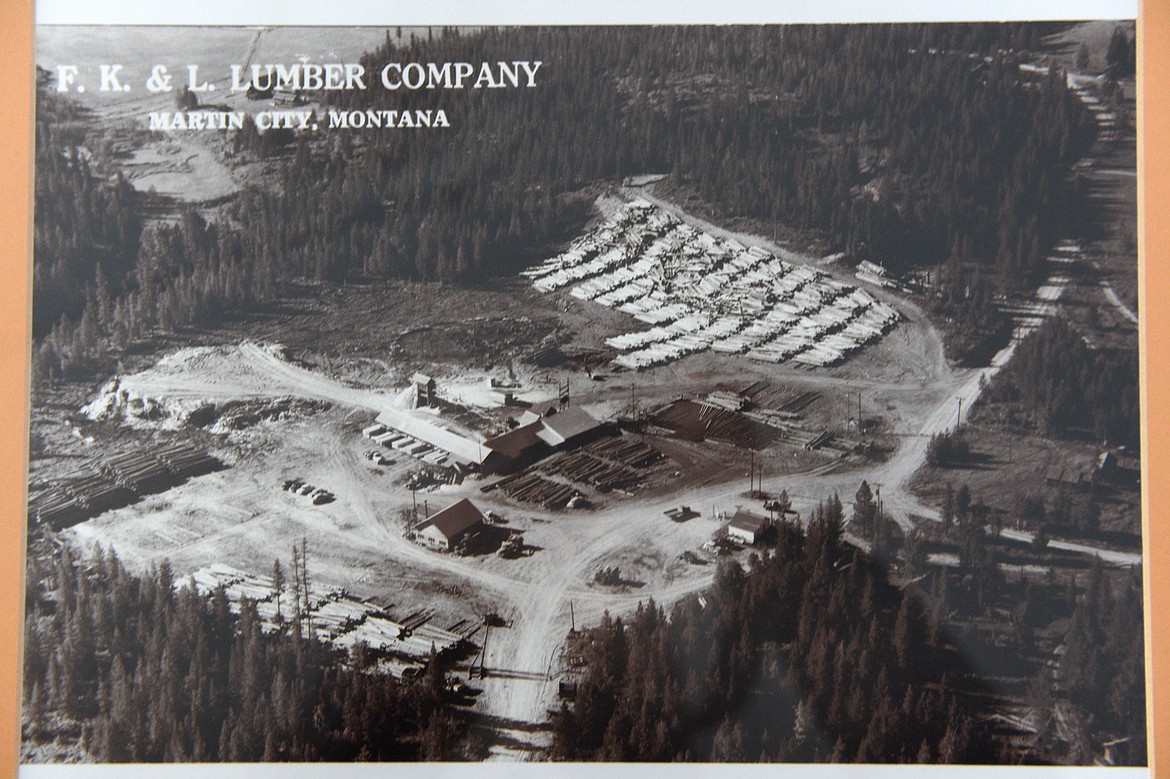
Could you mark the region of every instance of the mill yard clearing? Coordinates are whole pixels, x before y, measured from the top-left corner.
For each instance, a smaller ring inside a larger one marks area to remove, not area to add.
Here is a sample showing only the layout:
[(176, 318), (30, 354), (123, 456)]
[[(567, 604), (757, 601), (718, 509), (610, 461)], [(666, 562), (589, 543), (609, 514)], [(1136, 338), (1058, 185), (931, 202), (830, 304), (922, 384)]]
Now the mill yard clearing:
[[(292, 399), (317, 402), (222, 432), (222, 456), (232, 469), (198, 476), (164, 493), (109, 511), (64, 532), (75, 544), (113, 546), (124, 561), (138, 569), (168, 559), (179, 575), (190, 575), (212, 564), (227, 565), (253, 576), (266, 574), (297, 540), (308, 542), (310, 575), (323, 587), (343, 588), (356, 597), (393, 601), (396, 614), (427, 608), (441, 626), (453, 625), (492, 610), (512, 619), (513, 627), (492, 632), (479, 663), (487, 672), (478, 708), (505, 719), (538, 722), (555, 695), (556, 648), (570, 623), (569, 602), (583, 624), (607, 609), (617, 614), (649, 597), (666, 604), (709, 583), (713, 566), (693, 565), (680, 557), (697, 549), (721, 526), (706, 507), (727, 511), (750, 504), (738, 475), (748, 453), (730, 444), (693, 442), (647, 434), (624, 445), (600, 443), (582, 454), (633, 457), (658, 443), (674, 467), (657, 484), (627, 497), (611, 493), (597, 509), (547, 512), (513, 500), (499, 490), (483, 493), (487, 479), (472, 476), (459, 484), (434, 485), (413, 495), (404, 485), (418, 463), (400, 456), (390, 466), (377, 465), (365, 457), (371, 441), (362, 435), (378, 413), (433, 414), (409, 407), (409, 391), (353, 387), (285, 360), (281, 348), (246, 342), (240, 346), (187, 349), (167, 356), (153, 367), (108, 385), (89, 407), (91, 413), (132, 423), (182, 429), (208, 407), (219, 408), (246, 400), (259, 405)], [(533, 553), (513, 559), (483, 553), (464, 557), (428, 550), (403, 536), (413, 519), (466, 498), (503, 519)], [(853, 490), (859, 477), (843, 473), (771, 480), (770, 488), (787, 487), (802, 515), (830, 492)], [(290, 478), (328, 487), (337, 500), (318, 506), (280, 488)], [(628, 587), (599, 589), (588, 584), (599, 566), (619, 562)], [(677, 524), (663, 517), (663, 510), (681, 504), (701, 508), (701, 516)], [(952, 379), (933, 389), (936, 404), (949, 395)], [(900, 396), (922, 404), (922, 387), (914, 386)], [(883, 493), (893, 502), (898, 494), (890, 479)], [(134, 414), (144, 408), (157, 409), (149, 420)], [(897, 455), (881, 468), (897, 468)], [(775, 460), (793, 457), (777, 450)]]
[[(477, 624), (483, 614), (497, 614), (512, 626), (470, 633), (465, 672), (475, 667), (476, 710), (503, 723), (541, 723), (557, 700), (560, 644), (572, 623), (591, 624), (605, 611), (620, 615), (648, 597), (665, 606), (710, 584), (715, 568), (703, 546), (739, 510), (762, 512), (762, 501), (749, 493), (748, 467), (760, 468), (764, 493), (787, 491), (800, 518), (831, 494), (852, 495), (863, 478), (880, 487), (886, 510), (903, 522), (935, 515), (905, 488), (921, 464), (930, 436), (954, 426), (956, 396), (968, 404), (979, 392), (981, 371), (948, 368), (937, 335), (912, 302), (872, 288), (871, 300), (902, 312), (891, 331), (841, 364), (825, 368), (757, 360), (713, 348), (633, 372), (609, 363), (626, 351), (605, 343), (636, 328), (631, 316), (564, 291), (540, 293), (518, 280), (498, 287), (454, 292), (440, 287), (386, 284), (330, 291), (241, 329), (246, 339), (178, 349), (107, 383), (86, 403), (79, 434), (112, 436), (115, 430), (195, 436), (229, 469), (200, 475), (61, 531), (77, 547), (112, 546), (128, 565), (141, 570), (166, 559), (182, 577), (219, 564), (260, 582), (298, 541), (308, 548), (311, 580), (326, 591), (344, 590), (359, 602), (372, 598), (396, 625), (421, 612), (440, 629)], [(483, 530), (484, 544), (463, 555), (426, 548), (407, 536), (428, 517), (465, 499), (494, 521)], [(547, 508), (510, 492), (500, 483), (520, 475), (581, 494), (577, 508)], [(325, 487), (336, 499), (317, 504), (282, 484)], [(70, 464), (64, 451), (33, 464), (38, 479)], [(595, 573), (608, 565), (621, 569), (616, 586), (594, 585)], [(671, 432), (661, 419), (703, 427), (711, 436)], [(443, 459), (443, 445), (473, 462), (461, 472)], [(848, 296), (843, 280), (813, 274), (810, 280)], [(545, 407), (564, 394), (569, 415), (558, 421)], [(479, 470), (493, 452), (504, 453), (498, 475)], [(551, 348), (569, 356), (550, 366), (536, 356)], [(541, 732), (508, 731), (539, 749)], [(682, 522), (663, 513), (678, 506), (692, 507)], [(809, 275), (788, 256), (789, 275)], [(290, 339), (282, 346), (260, 341), (265, 335)], [(767, 429), (760, 441), (738, 432)], [(358, 636), (354, 619), (340, 635)], [(581, 430), (595, 438), (570, 441)]]

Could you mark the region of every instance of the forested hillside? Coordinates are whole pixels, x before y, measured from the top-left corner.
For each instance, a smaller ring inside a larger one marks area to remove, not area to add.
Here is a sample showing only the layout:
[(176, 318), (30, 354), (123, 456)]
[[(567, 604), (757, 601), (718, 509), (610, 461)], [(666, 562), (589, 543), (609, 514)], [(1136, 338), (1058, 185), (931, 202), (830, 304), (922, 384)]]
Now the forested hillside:
[(991, 405), (989, 413), (996, 413), (995, 404), (1001, 404), (1013, 410), (1007, 413), (1012, 423), (1025, 423), (1048, 435), (1081, 435), (1111, 445), (1138, 446), (1140, 438), (1139, 378), (1137, 353), (1091, 349), (1074, 327), (1055, 316), (1020, 344), (1013, 358), (990, 382), (984, 402)]
[(38, 375), (62, 376), (153, 331), (213, 320), (224, 311), (248, 309), (272, 297), (282, 280), (302, 276), (331, 281), (372, 276), (467, 282), (516, 271), (567, 239), (587, 219), (592, 195), (582, 188), (642, 171), (666, 173), (702, 199), (715, 218), (746, 217), (820, 236), (828, 245), (897, 268), (946, 264), (936, 308), (954, 333), (987, 331), (992, 293), (1030, 282), (1053, 238), (1069, 228), (1062, 173), (1091, 141), (1093, 125), (1056, 71), (1043, 78), (1020, 73), (1021, 52), (1039, 45), (1044, 25), (841, 25), (772, 27), (532, 28), (447, 31), (400, 46), (390, 40), (364, 60), (372, 74), (386, 62), (541, 60), (536, 86), (526, 89), (389, 91), (379, 88), (327, 94), (341, 108), (444, 109), (452, 127), (416, 130), (334, 130), (299, 136), (284, 145), (249, 143), (250, 127), (237, 144), (242, 152), (277, 156), (278, 186), (245, 191), (208, 227), (187, 216), (179, 227), (150, 227), (139, 238), (140, 206), (124, 184), (97, 180), (71, 150), (79, 139), (52, 133), (63, 107), (42, 93), (38, 107), (37, 304), (34, 309)]
[[(369, 152), (378, 165), (337, 167), (343, 180), (325, 212), (310, 217), (308, 231), (326, 241), (334, 209), (362, 221), (349, 196), (370, 207), (372, 236), (352, 247), (374, 258), (376, 269), (406, 270), (445, 280), (512, 270), (517, 260), (509, 241), (539, 244), (564, 206), (554, 196), (589, 181), (647, 171), (670, 172), (689, 181), (717, 215), (754, 217), (821, 232), (840, 249), (899, 267), (952, 260), (977, 263), (1013, 284), (1024, 280), (1061, 226), (1060, 172), (1092, 138), (1091, 122), (1056, 74), (1029, 84), (1016, 67), (1021, 58), (1000, 51), (1037, 45), (1042, 27), (1003, 25), (579, 28), (488, 30), (470, 36), (453, 33), (399, 47), (389, 41), (365, 61), (374, 72), (390, 61), (542, 59), (538, 87), (490, 94), (468, 90), (402, 93), (373, 90), (335, 94), (348, 107), (445, 108), (456, 125), (447, 133), (376, 133)], [(286, 198), (310, 190), (322, 171), (296, 168)], [(414, 257), (421, 250), (423, 264), (398, 268), (392, 257)], [(395, 204), (383, 213), (376, 198)], [(424, 228), (436, 227), (433, 247)], [(373, 251), (379, 237), (390, 243)]]
[(580, 640), (588, 665), (572, 707), (565, 706), (554, 718), (554, 755), (567, 759), (672, 761), (999, 762), (998, 748), (954, 683), (964, 672), (962, 659), (948, 651), (936, 617), (926, 612), (913, 595), (888, 584), (882, 565), (842, 541), (843, 509), (835, 499), (818, 509), (805, 534), (797, 524), (781, 523), (776, 553), (753, 558), (749, 574), (735, 564), (723, 564), (709, 593), (682, 601), (668, 616), (652, 603), (639, 609), (628, 624), (607, 617)]
[(263, 634), (254, 604), (246, 603), (237, 617), (222, 590), (205, 597), (188, 588), (176, 589), (166, 564), (141, 577), (128, 573), (112, 553), (85, 560), (61, 551), (52, 562), (30, 559), (23, 674), (25, 749), (50, 740), (79, 749), (98, 762), (275, 761), (325, 761), (442, 759), (455, 754), (466, 733), (466, 723), (443, 704), (444, 675), (436, 662), (426, 680), (404, 684), (386, 674), (355, 668), (323, 643), (303, 636), (295, 614), (285, 631)]
[[(1038, 581), (1005, 575), (1011, 553), (985, 525), (987, 506), (964, 486), (948, 499), (942, 526), (914, 532), (893, 538), (876, 531), (867, 484), (858, 493), (850, 530), (873, 540), (873, 556), (842, 541), (843, 506), (834, 498), (819, 508), (805, 533), (795, 524), (779, 523), (773, 550), (751, 558), (748, 571), (733, 562), (720, 565), (712, 588), (680, 602), (668, 613), (650, 601), (625, 620), (605, 616), (599, 625), (567, 638), (567, 652), (585, 660), (573, 700), (553, 716), (554, 757), (567, 760), (800, 762), (1049, 763), (1091, 764), (1106, 742), (1126, 743), (1114, 756), (1115, 764), (1141, 764), (1145, 755), (1144, 688), (1140, 570), (1107, 571), (1097, 559), (1082, 576)], [(957, 567), (926, 565), (927, 548), (955, 555)], [(1017, 718), (1015, 727), (1005, 727), (1004, 713)]]

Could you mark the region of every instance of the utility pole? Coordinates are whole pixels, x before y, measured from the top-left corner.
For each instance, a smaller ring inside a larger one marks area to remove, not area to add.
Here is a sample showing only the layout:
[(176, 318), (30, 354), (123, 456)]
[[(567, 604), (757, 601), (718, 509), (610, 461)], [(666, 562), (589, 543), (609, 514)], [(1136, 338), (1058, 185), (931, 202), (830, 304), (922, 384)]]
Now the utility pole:
[(302, 566), (301, 581), (304, 588), (305, 610), (305, 615), (308, 634), (311, 641), (314, 637), (312, 621), (309, 582), (307, 567), (307, 539), (303, 534), (302, 539), (301, 566)]
[(955, 433), (957, 434), (961, 423), (962, 397), (957, 398), (958, 402), (958, 410), (957, 414), (956, 421)]
[(571, 628), (571, 633), (575, 634), (576, 630), (575, 629), (575, 618), (573, 606), (573, 603), (570, 599)]
[(491, 626), (489, 622), (486, 629), (484, 643), (481, 654), (481, 663), (479, 676), (481, 679), (486, 677), (486, 653)]
[(861, 393), (859, 390), (858, 395), (857, 421), (857, 425), (859, 434), (864, 433), (863, 421), (862, 420)]

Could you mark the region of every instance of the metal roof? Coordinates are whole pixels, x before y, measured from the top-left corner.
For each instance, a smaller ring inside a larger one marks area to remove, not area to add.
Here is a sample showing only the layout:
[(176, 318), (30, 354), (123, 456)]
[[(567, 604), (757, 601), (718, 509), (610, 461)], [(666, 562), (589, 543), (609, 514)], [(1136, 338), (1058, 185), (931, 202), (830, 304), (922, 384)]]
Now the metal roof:
[(536, 433), (540, 439), (553, 446), (559, 445), (579, 435), (599, 427), (602, 423), (580, 408), (572, 408), (542, 418), (543, 429)]
[(432, 526), (436, 529), (446, 538), (450, 540), (455, 538), (474, 526), (483, 522), (483, 514), (473, 505), (469, 499), (464, 498), (458, 502), (438, 512), (416, 527), (416, 531)]
[(458, 461), (468, 464), (482, 465), (487, 456), (491, 453), (491, 449), (479, 442), (427, 421), (403, 412), (391, 409), (387, 409), (378, 415), (376, 421), (449, 453)]
[(489, 439), (483, 445), (512, 459), (518, 459), (534, 447), (543, 447), (544, 442), (540, 436), (542, 428), (542, 422), (538, 420), (497, 437)]
[(729, 526), (739, 529), (757, 533), (766, 525), (768, 520), (765, 518), (742, 509), (739, 509), (730, 521)]

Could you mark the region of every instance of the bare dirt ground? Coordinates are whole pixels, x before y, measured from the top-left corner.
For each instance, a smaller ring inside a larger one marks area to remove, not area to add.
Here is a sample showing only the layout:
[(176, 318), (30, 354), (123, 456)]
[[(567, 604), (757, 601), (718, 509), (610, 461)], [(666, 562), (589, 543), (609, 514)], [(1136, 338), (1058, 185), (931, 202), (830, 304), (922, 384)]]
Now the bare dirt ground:
[(215, 152), (195, 136), (183, 134), (172, 140), (152, 143), (136, 151), (126, 163), (129, 173), (128, 180), (136, 189), (193, 202), (216, 200), (232, 194), (239, 189), (239, 183), (235, 180), (232, 170), (218, 159)]
[[(680, 475), (673, 490), (611, 501), (595, 511), (538, 515), (493, 493), (481, 494), (478, 479), (418, 496), (441, 506), (470, 495), (482, 508), (497, 510), (537, 551), (531, 557), (505, 561), (494, 556), (461, 558), (427, 551), (403, 538), (399, 516), (412, 502), (399, 480), (413, 467), (404, 455), (391, 468), (375, 468), (359, 453), (370, 444), (357, 433), (377, 410), (401, 404), (400, 392), (352, 387), (282, 359), (277, 349), (247, 342), (237, 347), (194, 348), (170, 355), (152, 369), (121, 379), (116, 388), (134, 397), (159, 399), (166, 412), (158, 425), (176, 424), (192, 405), (211, 401), (295, 397), (331, 402), (334, 408), (310, 416), (270, 422), (226, 436), (232, 469), (192, 480), (188, 484), (73, 528), (69, 533), (79, 545), (112, 544), (129, 565), (141, 568), (168, 558), (180, 576), (214, 561), (265, 572), (297, 537), (307, 538), (316, 581), (393, 599), (419, 599), (453, 618), (475, 616), (488, 605), (514, 620), (512, 628), (493, 631), (483, 663), (493, 671), (483, 681), (482, 709), (502, 721), (540, 723), (556, 689), (548, 673), (557, 668), (557, 649), (569, 627), (569, 601), (581, 625), (593, 622), (604, 609), (618, 614), (651, 597), (665, 605), (709, 583), (714, 566), (683, 563), (677, 556), (700, 546), (720, 525), (705, 508), (729, 511), (750, 503), (741, 477), (710, 482)], [(806, 473), (768, 481), (768, 490), (787, 489), (802, 517), (833, 491), (849, 496), (863, 476), (879, 487), (894, 516), (930, 515), (903, 487), (918, 466), (929, 434), (952, 424), (951, 398), (978, 389), (978, 372), (965, 371), (929, 385), (887, 390), (902, 410), (904, 443), (887, 462), (858, 473)], [(297, 477), (337, 493), (337, 502), (316, 507), (277, 489), (281, 480)], [(627, 585), (614, 589), (590, 583), (594, 571), (601, 565), (619, 565)], [(676, 525), (662, 512), (681, 503), (699, 508), (704, 515)], [(804, 376), (811, 387), (818, 383), (815, 373)]]
[[(672, 458), (663, 481), (629, 497), (610, 495), (595, 510), (546, 512), (479, 489), (487, 483), (475, 478), (412, 495), (403, 483), (420, 464), (395, 451), (390, 466), (375, 466), (361, 454), (372, 446), (358, 432), (383, 408), (403, 408), (406, 376), (422, 367), (448, 379), (463, 400), (482, 398), (487, 377), (511, 377), (536, 395), (569, 378), (575, 405), (617, 413), (628, 402), (650, 408), (683, 394), (702, 394), (721, 384), (766, 380), (774, 385), (822, 393), (807, 415), (818, 425), (843, 432), (860, 391), (865, 415), (883, 430), (894, 451), (882, 462), (775, 446), (761, 454), (767, 492), (787, 490), (802, 519), (833, 492), (847, 502), (863, 478), (880, 489), (886, 510), (908, 528), (912, 517), (936, 517), (908, 489), (931, 435), (950, 428), (976, 397), (985, 371), (950, 369), (934, 329), (910, 302), (891, 298), (908, 319), (854, 362), (824, 372), (761, 364), (723, 355), (693, 357), (637, 374), (610, 373), (604, 382), (591, 380), (579, 364), (540, 370), (520, 359), (526, 345), (546, 339), (565, 347), (595, 344), (624, 324), (599, 307), (552, 296), (544, 299), (512, 286), (458, 293), (475, 299), (461, 309), (493, 313), (462, 318), (439, 298), (423, 296), (410, 284), (326, 290), (213, 337), (209, 345), (176, 350), (108, 384), (91, 397), (85, 412), (101, 420), (78, 427), (108, 432), (112, 425), (188, 431), (193, 410), (240, 402), (263, 405), (294, 398), (318, 403), (317, 410), (291, 413), (238, 430), (198, 429), (230, 467), (69, 529), (64, 535), (79, 546), (111, 545), (131, 567), (141, 569), (168, 559), (179, 577), (215, 561), (264, 573), (302, 537), (308, 542), (310, 572), (316, 582), (387, 600), (404, 610), (427, 606), (452, 622), (496, 611), (512, 621), (511, 627), (491, 630), (482, 662), (489, 675), (470, 682), (483, 690), (474, 708), (500, 733), (494, 754), (507, 760), (530, 755), (547, 745), (546, 710), (555, 707), (559, 651), (573, 616), (579, 626), (595, 623), (603, 611), (621, 615), (649, 597), (666, 606), (710, 583), (716, 565), (683, 562), (681, 552), (696, 551), (723, 523), (712, 515), (757, 503), (747, 496), (748, 453), (720, 443), (695, 444), (646, 435)], [(402, 536), (414, 500), (433, 509), (463, 497), (504, 517), (508, 528), (521, 531), (533, 555), (509, 561), (490, 554), (460, 557), (428, 551)], [(299, 478), (337, 494), (336, 502), (317, 506), (278, 488), (288, 478)], [(619, 565), (624, 584), (610, 588), (592, 582), (594, 572), (603, 565)], [(687, 504), (702, 514), (683, 523), (670, 522), (664, 510)], [(286, 348), (255, 340), (231, 341), (236, 331), (274, 340), (287, 335)], [(126, 411), (150, 406), (150, 419)], [(491, 332), (502, 347), (490, 350)]]
[[(647, 434), (646, 442), (665, 451), (676, 471), (630, 497), (609, 496), (595, 510), (550, 512), (512, 501), (477, 479), (413, 494), (403, 483), (421, 465), (398, 452), (389, 466), (375, 466), (361, 455), (372, 446), (358, 432), (384, 407), (402, 408), (404, 383), (415, 369), (435, 374), (448, 397), (499, 421), (486, 386), (490, 378), (515, 380), (530, 403), (552, 398), (560, 381), (570, 381), (575, 404), (610, 415), (654, 407), (682, 394), (700, 395), (722, 384), (765, 380), (776, 386), (823, 393), (805, 414), (809, 425), (844, 433), (860, 392), (863, 412), (893, 451), (880, 461), (774, 446), (759, 454), (768, 493), (787, 490), (801, 519), (833, 492), (848, 502), (863, 477), (880, 490), (885, 509), (906, 528), (916, 518), (938, 518), (909, 489), (932, 434), (951, 428), (975, 400), (990, 369), (955, 370), (946, 363), (939, 335), (913, 301), (869, 288), (906, 317), (894, 331), (841, 366), (813, 371), (707, 352), (638, 374), (606, 372), (604, 382), (589, 378), (598, 365), (580, 359), (554, 369), (537, 368), (524, 359), (539, 346), (596, 350), (606, 337), (630, 329), (627, 315), (562, 295), (540, 296), (519, 280), (502, 280), (485, 289), (452, 291), (429, 285), (382, 283), (332, 288), (310, 285), (263, 315), (207, 333), (185, 335), (205, 345), (132, 358), (111, 393), (158, 403), (154, 419), (127, 417), (105, 388), (87, 394), (96, 420), (65, 429), (60, 419), (79, 415), (58, 397), (34, 409), (34, 478), (53, 478), (117, 437), (123, 447), (160, 429), (198, 438), (231, 466), (73, 527), (63, 535), (79, 547), (112, 546), (130, 567), (140, 570), (168, 559), (179, 577), (215, 561), (264, 573), (301, 538), (308, 544), (310, 575), (321, 584), (381, 598), (403, 613), (425, 606), (450, 623), (496, 610), (513, 624), (477, 634), (488, 676), (469, 682), (484, 691), (474, 707), (496, 731), (495, 756), (523, 760), (548, 745), (546, 710), (555, 707), (560, 649), (571, 624), (594, 625), (604, 611), (621, 615), (650, 598), (666, 606), (710, 584), (716, 562), (698, 549), (724, 523), (713, 515), (758, 503), (745, 493), (749, 453), (720, 443), (695, 444)], [(227, 159), (218, 133), (148, 137), (127, 163), (134, 186), (197, 204), (220, 199), (258, 176)], [(500, 514), (535, 553), (512, 561), (489, 555), (459, 557), (427, 551), (402, 536), (413, 505), (441, 508), (463, 497)], [(224, 35), (195, 28), (174, 31), (175, 72), (197, 61), (209, 75), (253, 53), (259, 62), (295, 62), (290, 41), (306, 41), (302, 30), (283, 38), (240, 28)], [(190, 412), (231, 403), (272, 404), (291, 397), (321, 403), (321, 410), (290, 413), (240, 430), (190, 426)], [(1136, 275), (1102, 244), (1103, 283), (1093, 293), (1127, 325), (1136, 306)], [(83, 97), (104, 125), (141, 121), (151, 110), (173, 110), (173, 94)], [(705, 230), (844, 277), (844, 271), (756, 236), (725, 231), (640, 188), (635, 192)], [(1135, 184), (1125, 149), (1102, 159), (1093, 175), (1101, 199), (1114, 207)], [(160, 48), (127, 31), (83, 67), (122, 60), (137, 75)], [(38, 64), (66, 63), (80, 33), (73, 29), (38, 41)], [(337, 501), (319, 506), (279, 489), (291, 477), (334, 491)], [(371, 38), (336, 40), (337, 62), (380, 42), (385, 32), (371, 29)], [(603, 565), (619, 565), (624, 584), (611, 588), (591, 582), (594, 572)], [(268, 108), (228, 94), (220, 77), (215, 100), (235, 110)], [(662, 512), (686, 504), (702, 514), (683, 523), (672, 523)], [(1069, 551), (1098, 555), (1096, 547), (1073, 544)], [(688, 549), (708, 564), (679, 560)], [(76, 49), (101, 52), (93, 40)]]
[[(495, 610), (514, 620), (511, 628), (492, 631), (483, 663), (489, 670), (478, 707), (498, 723), (541, 723), (554, 703), (558, 648), (570, 625), (570, 601), (579, 624), (592, 624), (605, 609), (620, 615), (648, 597), (667, 605), (709, 583), (714, 566), (679, 561), (682, 551), (698, 549), (721, 525), (709, 509), (728, 511), (753, 502), (745, 497), (746, 453), (721, 444), (690, 444), (663, 439), (664, 448), (695, 461), (709, 450), (722, 469), (680, 469), (662, 485), (629, 498), (613, 497), (594, 511), (546, 513), (510, 501), (498, 493), (482, 494), (478, 479), (417, 495), (419, 502), (441, 507), (469, 495), (484, 509), (496, 509), (536, 552), (530, 557), (507, 561), (491, 555), (463, 558), (426, 551), (403, 538), (400, 515), (413, 501), (401, 482), (418, 464), (401, 454), (390, 467), (375, 467), (360, 455), (370, 444), (358, 432), (380, 409), (402, 405), (401, 387), (354, 385), (290, 361), (277, 346), (246, 343), (183, 349), (105, 388), (86, 411), (131, 425), (181, 428), (190, 412), (205, 405), (244, 401), (259, 403), (292, 397), (332, 404), (318, 413), (264, 422), (246, 430), (224, 433), (220, 454), (233, 466), (68, 530), (77, 545), (110, 544), (135, 569), (168, 559), (180, 575), (215, 561), (264, 572), (301, 536), (309, 542), (311, 574), (320, 582), (410, 605), (423, 603), (456, 620)], [(766, 366), (745, 367), (720, 355), (721, 362), (686, 360), (638, 376), (637, 395), (647, 404), (688, 391), (708, 391), (721, 380), (749, 381), (758, 373), (797, 388), (815, 388), (851, 407), (856, 389), (861, 387), (865, 404), (905, 441), (887, 462), (863, 474), (881, 484), (890, 509), (925, 513), (900, 487), (919, 464), (920, 437), (950, 420), (950, 400), (957, 387), (971, 384), (972, 372), (952, 375), (943, 362), (867, 380)], [(770, 453), (776, 471), (795, 475), (768, 477), (767, 490), (787, 489), (802, 517), (833, 491), (851, 494), (862, 477), (851, 464), (841, 473), (824, 473), (838, 464), (821, 456), (778, 450)], [(337, 502), (317, 507), (279, 490), (280, 481), (294, 476), (337, 493)], [(582, 385), (574, 402), (594, 408), (625, 392), (628, 383), (618, 377)], [(626, 583), (617, 589), (590, 583), (595, 569), (618, 564)], [(156, 419), (126, 418), (124, 410), (131, 399), (152, 400)], [(704, 515), (676, 525), (662, 513), (680, 503), (696, 507)], [(512, 735), (539, 748), (544, 739), (525, 724)], [(895, 330), (891, 350), (905, 343)], [(930, 340), (929, 333), (919, 332), (912, 341)]]

